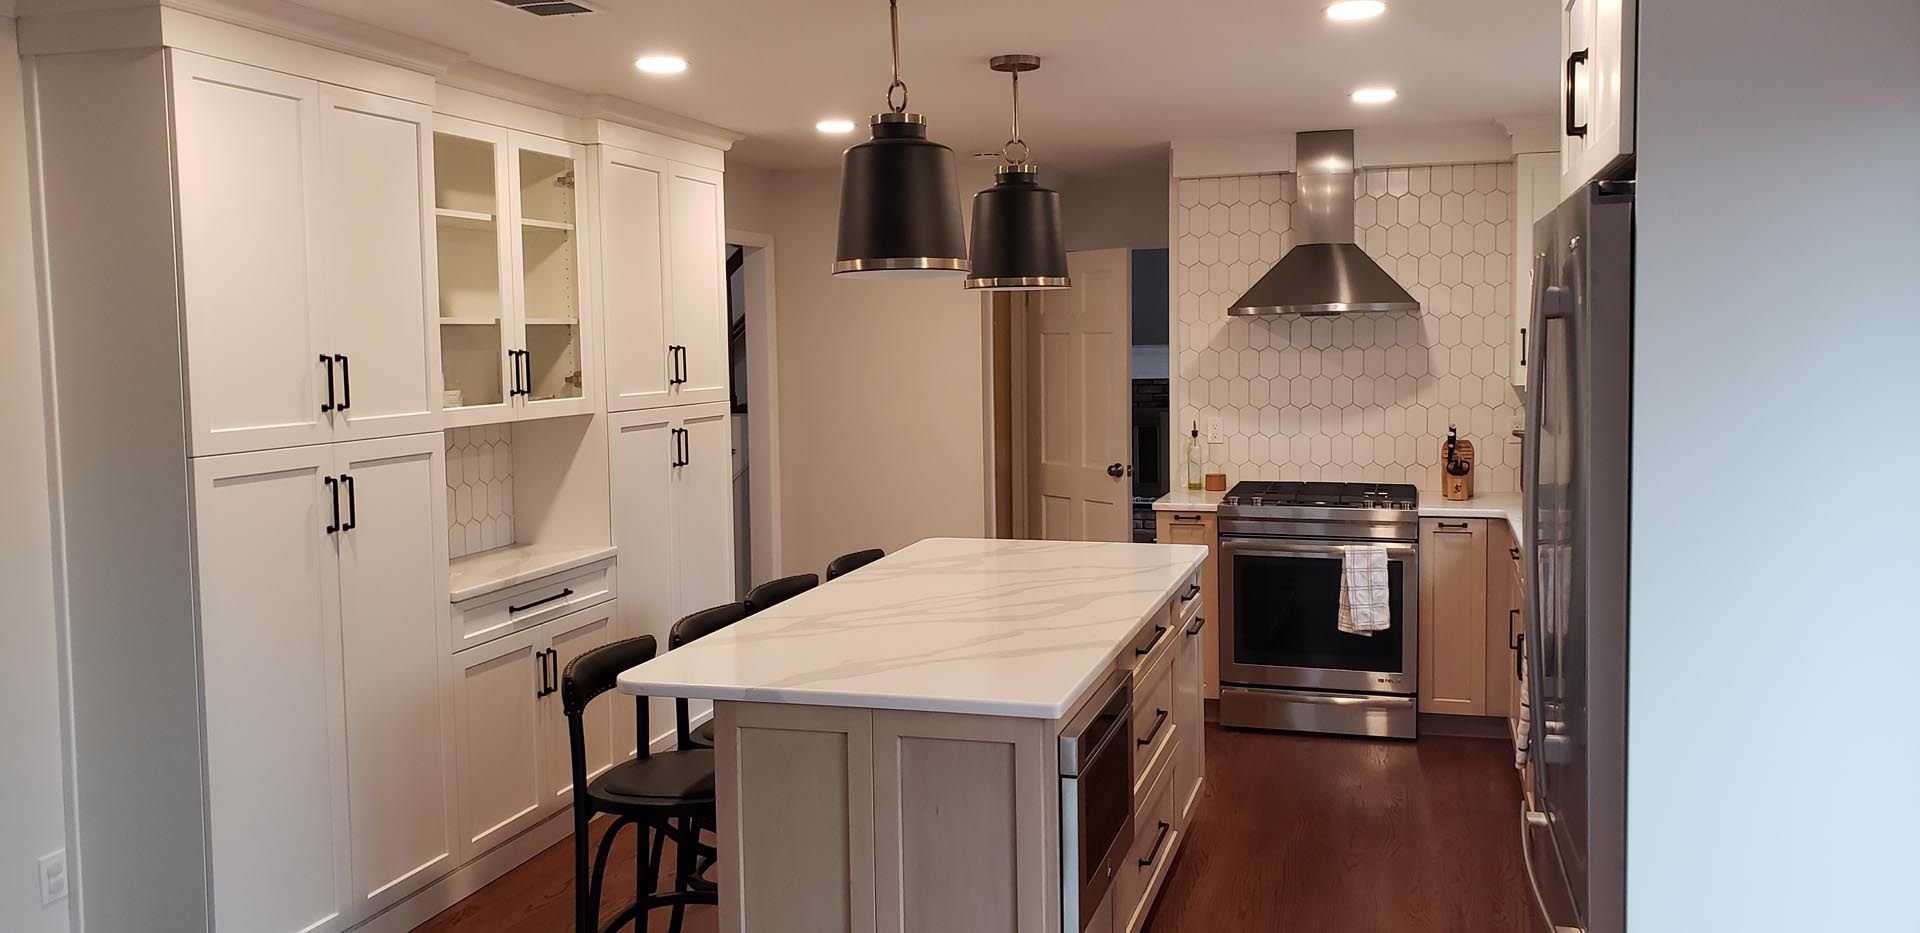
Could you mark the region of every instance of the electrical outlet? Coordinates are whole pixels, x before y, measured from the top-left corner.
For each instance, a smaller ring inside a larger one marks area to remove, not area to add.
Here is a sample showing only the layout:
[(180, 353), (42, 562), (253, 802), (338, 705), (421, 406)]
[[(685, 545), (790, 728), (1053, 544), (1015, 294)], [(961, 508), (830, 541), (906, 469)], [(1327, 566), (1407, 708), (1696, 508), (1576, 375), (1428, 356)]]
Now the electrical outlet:
[(1210, 416), (1206, 422), (1206, 437), (1209, 444), (1221, 444), (1226, 442), (1223, 418), (1219, 416)]
[(40, 857), (38, 861), (40, 894), (43, 906), (51, 905), (68, 896), (68, 878), (65, 849), (61, 849)]

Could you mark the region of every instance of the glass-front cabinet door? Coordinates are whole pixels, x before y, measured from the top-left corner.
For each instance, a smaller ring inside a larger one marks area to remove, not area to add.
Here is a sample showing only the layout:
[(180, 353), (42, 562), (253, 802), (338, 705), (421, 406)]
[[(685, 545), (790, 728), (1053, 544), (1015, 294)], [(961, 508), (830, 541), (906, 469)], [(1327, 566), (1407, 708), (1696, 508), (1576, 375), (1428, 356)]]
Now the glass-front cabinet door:
[(436, 118), (434, 137), (435, 194), (443, 408), (450, 424), (467, 424), (512, 419), (514, 401), (508, 367), (512, 322), (510, 284), (503, 273), (512, 247), (508, 232), (511, 202), (507, 194), (507, 131), (495, 127), (443, 116)]
[(582, 229), (585, 224), (582, 189), (585, 180), (583, 147), (543, 137), (512, 132), (514, 194), (517, 220), (513, 228), (515, 289), (521, 324), (520, 341), (510, 354), (510, 366), (518, 368), (509, 391), (517, 391), (524, 416), (541, 417), (588, 412), (585, 316), (583, 312)]

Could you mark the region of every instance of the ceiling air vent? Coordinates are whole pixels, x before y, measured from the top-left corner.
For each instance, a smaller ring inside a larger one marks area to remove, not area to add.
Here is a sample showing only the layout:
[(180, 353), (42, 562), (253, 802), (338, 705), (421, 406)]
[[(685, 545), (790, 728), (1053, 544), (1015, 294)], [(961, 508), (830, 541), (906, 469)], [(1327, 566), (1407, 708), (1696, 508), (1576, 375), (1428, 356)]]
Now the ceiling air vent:
[(594, 9), (581, 3), (568, 0), (496, 0), (503, 4), (539, 16), (549, 16), (594, 13)]

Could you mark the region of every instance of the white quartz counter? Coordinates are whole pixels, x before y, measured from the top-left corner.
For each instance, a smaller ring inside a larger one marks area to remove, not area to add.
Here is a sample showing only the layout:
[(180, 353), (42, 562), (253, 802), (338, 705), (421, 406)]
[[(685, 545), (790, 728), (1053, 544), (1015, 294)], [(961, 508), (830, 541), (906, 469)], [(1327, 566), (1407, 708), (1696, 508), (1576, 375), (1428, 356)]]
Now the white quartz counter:
[(614, 556), (617, 550), (610, 546), (566, 546), (518, 544), (480, 552), (451, 560), (449, 566), (449, 590), (451, 602), (460, 602)]
[(629, 671), (618, 678), (622, 692), (660, 696), (1060, 719), (1127, 646), (1129, 637), (1185, 582), (1206, 557), (1204, 546), (935, 538), (925, 540)]
[(1212, 492), (1201, 490), (1190, 490), (1182, 487), (1165, 494), (1154, 502), (1153, 507), (1154, 511), (1215, 512), (1226, 492)]
[(1505, 519), (1517, 540), (1525, 541), (1523, 494), (1518, 492), (1485, 493), (1463, 501), (1446, 500), (1437, 490), (1421, 489), (1419, 513), (1422, 517)]

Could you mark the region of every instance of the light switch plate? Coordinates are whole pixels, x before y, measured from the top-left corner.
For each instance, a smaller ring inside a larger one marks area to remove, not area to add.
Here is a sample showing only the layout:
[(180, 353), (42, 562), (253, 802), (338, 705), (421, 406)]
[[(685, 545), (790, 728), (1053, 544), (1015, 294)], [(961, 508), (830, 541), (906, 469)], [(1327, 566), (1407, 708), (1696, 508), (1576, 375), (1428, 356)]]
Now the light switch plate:
[(1208, 444), (1221, 444), (1226, 442), (1226, 436), (1224, 430), (1223, 418), (1219, 416), (1209, 416), (1206, 421), (1206, 432)]
[(68, 878), (65, 849), (60, 849), (42, 856), (38, 860), (40, 893), (43, 906), (51, 905), (68, 896)]

